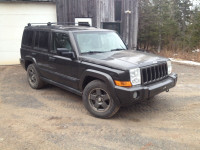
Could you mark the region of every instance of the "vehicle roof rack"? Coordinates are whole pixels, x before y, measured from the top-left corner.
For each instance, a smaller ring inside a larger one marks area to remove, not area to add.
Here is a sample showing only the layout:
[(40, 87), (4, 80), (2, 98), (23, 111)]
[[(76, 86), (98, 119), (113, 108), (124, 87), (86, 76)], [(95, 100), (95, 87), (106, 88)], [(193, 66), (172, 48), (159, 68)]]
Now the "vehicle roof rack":
[(83, 23), (79, 22), (81, 23), (69, 22), (48, 22), (46, 23), (28, 23), (28, 26), (35, 25), (45, 25), (50, 26), (54, 24), (57, 25), (75, 25), (82, 26), (86, 26), (90, 27), (89, 23), (84, 23), (86, 22)]
[(54, 22), (46, 22), (48, 23), (28, 23), (28, 26), (35, 25), (45, 25), (46, 24), (47, 26), (51, 26), (53, 24), (57, 24)]

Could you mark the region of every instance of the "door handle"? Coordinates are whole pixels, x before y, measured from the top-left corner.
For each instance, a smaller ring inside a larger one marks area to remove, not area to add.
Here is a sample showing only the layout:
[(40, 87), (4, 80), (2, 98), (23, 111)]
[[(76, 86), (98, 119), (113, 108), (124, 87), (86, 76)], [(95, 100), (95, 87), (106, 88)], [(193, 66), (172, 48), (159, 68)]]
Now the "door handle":
[(55, 58), (53, 57), (49, 57), (49, 61), (55, 61)]

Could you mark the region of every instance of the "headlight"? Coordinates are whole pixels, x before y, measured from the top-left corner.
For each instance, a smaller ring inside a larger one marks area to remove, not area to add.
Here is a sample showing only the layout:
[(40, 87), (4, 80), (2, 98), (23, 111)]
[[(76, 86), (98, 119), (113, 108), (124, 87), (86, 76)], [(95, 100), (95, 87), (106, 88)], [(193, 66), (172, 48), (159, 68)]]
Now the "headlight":
[(133, 69), (129, 70), (130, 76), (130, 80), (132, 84), (133, 85), (137, 85), (141, 84), (141, 77), (140, 68), (135, 68), (137, 69)]
[(167, 61), (168, 73), (169, 74), (173, 73), (172, 72), (172, 66), (171, 61)]

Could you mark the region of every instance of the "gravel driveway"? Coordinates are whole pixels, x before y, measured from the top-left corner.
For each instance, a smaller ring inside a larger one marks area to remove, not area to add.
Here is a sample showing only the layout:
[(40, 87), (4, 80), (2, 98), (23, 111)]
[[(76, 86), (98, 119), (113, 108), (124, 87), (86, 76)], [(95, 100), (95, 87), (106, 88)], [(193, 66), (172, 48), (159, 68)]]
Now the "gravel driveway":
[(98, 149), (102, 150), (111, 149), (139, 149), (143, 150), (148, 149), (164, 149), (169, 150), (178, 149), (182, 150), (187, 149), (200, 149), (200, 67), (189, 66), (173, 64), (174, 71), (178, 73), (179, 77), (177, 86), (168, 93), (162, 93), (150, 101), (141, 102), (127, 108), (121, 108), (119, 112), (113, 118), (106, 120), (94, 118), (85, 110), (80, 97), (56, 87), (50, 85), (43, 89), (39, 90), (34, 90), (30, 88), (26, 80), (26, 73), (21, 66), (0, 66), (0, 149), (5, 150), (9, 149), (12, 150), (16, 149), (22, 150), (27, 149), (34, 150), (79, 149)]

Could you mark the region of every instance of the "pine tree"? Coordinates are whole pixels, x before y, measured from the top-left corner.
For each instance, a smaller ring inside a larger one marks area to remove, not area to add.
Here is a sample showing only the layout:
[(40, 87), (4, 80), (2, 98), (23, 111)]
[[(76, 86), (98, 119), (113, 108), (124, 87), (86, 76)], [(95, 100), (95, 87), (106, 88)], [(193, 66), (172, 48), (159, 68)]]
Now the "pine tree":
[(195, 48), (199, 48), (200, 46), (200, 11), (197, 9), (195, 9), (192, 20), (192, 22), (189, 26), (187, 32), (188, 35), (190, 35), (190, 42), (189, 40), (190, 47)]
[[(198, 13), (192, 10), (192, 5), (191, 0), (140, 0), (139, 25), (139, 33), (138, 44), (140, 48), (148, 49), (152, 49), (160, 51), (161, 49), (178, 50), (189, 50), (200, 42), (199, 41), (197, 34), (199, 34), (199, 22), (197, 22), (198, 18)], [(194, 42), (190, 39), (194, 38)]]

